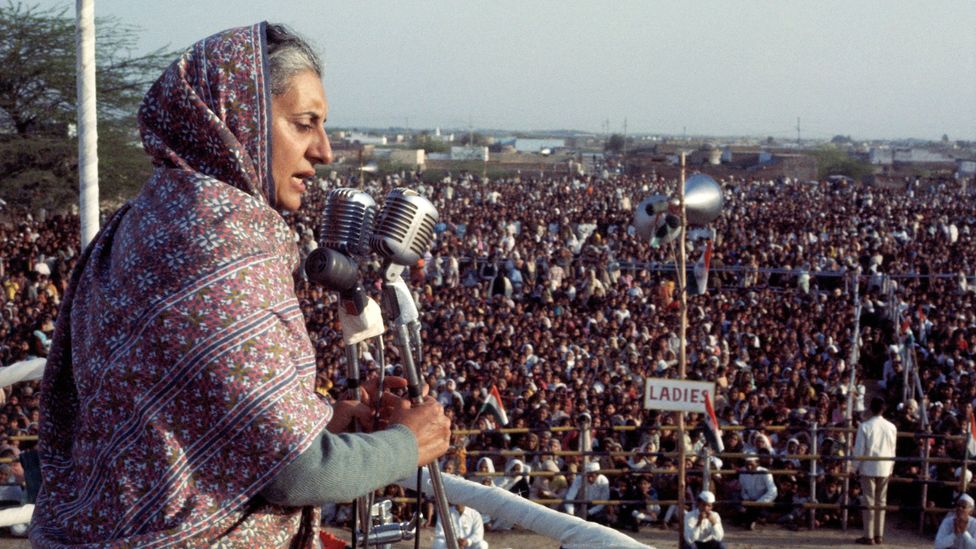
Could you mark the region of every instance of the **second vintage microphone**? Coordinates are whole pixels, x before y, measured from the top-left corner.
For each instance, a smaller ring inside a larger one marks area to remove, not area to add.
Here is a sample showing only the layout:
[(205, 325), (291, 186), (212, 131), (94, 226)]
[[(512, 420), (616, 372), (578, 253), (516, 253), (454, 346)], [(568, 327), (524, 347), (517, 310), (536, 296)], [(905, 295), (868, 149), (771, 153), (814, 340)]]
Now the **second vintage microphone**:
[[(417, 365), (422, 361), (419, 315), (413, 297), (402, 276), (404, 268), (414, 266), (422, 258), (433, 239), (438, 213), (436, 209), (428, 200), (411, 189), (397, 188), (389, 193), (377, 217), (376, 225), (370, 241), (371, 248), (384, 259), (384, 286), (383, 297), (384, 307), (393, 321), (397, 341), (401, 351), (404, 372), (407, 378), (409, 396), (417, 405), (423, 402), (420, 377)], [(438, 463), (435, 461), (427, 465), (439, 519), (444, 526), (445, 543), (449, 549), (455, 549), (459, 547), (452, 523)], [(411, 338), (419, 359), (415, 364), (410, 342)]]

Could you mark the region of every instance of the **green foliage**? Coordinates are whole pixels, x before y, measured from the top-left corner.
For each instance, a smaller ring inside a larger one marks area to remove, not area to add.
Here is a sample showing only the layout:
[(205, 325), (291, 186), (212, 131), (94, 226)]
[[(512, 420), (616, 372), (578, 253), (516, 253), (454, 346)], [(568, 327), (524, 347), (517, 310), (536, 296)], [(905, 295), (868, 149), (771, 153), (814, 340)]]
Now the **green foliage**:
[[(76, 46), (74, 17), (69, 17), (65, 8), (42, 8), (9, 3), (0, 8), (0, 62), (4, 68), (0, 75), (0, 120), (18, 134), (59, 133), (75, 120), (76, 88)], [(174, 56), (161, 50), (142, 56), (134, 56), (132, 52), (138, 37), (137, 28), (120, 23), (116, 18), (99, 18), (96, 22), (96, 73), (99, 119), (115, 119), (131, 116), (149, 85), (158, 75), (161, 67)]]
[(852, 157), (846, 152), (832, 145), (825, 145), (815, 150), (812, 154), (817, 160), (818, 170), (818, 175), (822, 179), (832, 175), (843, 175), (860, 180), (873, 173), (873, 168), (870, 163), (860, 159)]
[(414, 136), (410, 143), (410, 147), (416, 149), (424, 149), (427, 153), (436, 152), (448, 152), (450, 149), (450, 144), (435, 138), (427, 132), (414, 135)]
[(486, 136), (478, 132), (473, 132), (462, 134), (459, 141), (461, 145), (468, 146), (468, 145), (483, 146), (489, 146), (489, 138)]
[[(78, 188), (77, 139), (46, 136), (13, 136), (0, 137), (0, 196), (12, 205), (31, 210), (43, 208), (53, 211), (63, 210), (78, 200)], [(121, 202), (136, 195), (151, 173), (152, 167), (148, 158), (134, 138), (121, 131), (112, 130), (99, 133), (99, 192), (101, 201)]]
[(619, 153), (624, 149), (626, 143), (623, 135), (615, 133), (611, 135), (607, 142), (605, 146), (605, 151)]
[(77, 194), (77, 142), (73, 140), (40, 136), (8, 136), (0, 140), (0, 197), (13, 205), (34, 209), (39, 208), (60, 209), (71, 202)]
[(134, 119), (109, 125), (104, 124), (99, 127), (99, 165), (100, 199), (104, 201), (123, 202), (137, 194), (150, 176), (153, 169), (149, 158), (143, 150)]
[[(69, 136), (69, 129), (76, 121), (76, 54), (75, 21), (65, 8), (44, 8), (9, 2), (0, 6), (0, 97), (0, 133), (7, 133), (0, 145), (0, 197), (15, 205), (31, 208), (44, 207), (61, 210), (77, 198), (77, 140)], [(96, 49), (100, 196), (110, 200), (131, 197), (149, 174), (149, 164), (135, 134), (134, 114), (146, 90), (175, 54), (160, 50), (141, 56), (132, 54), (139, 34), (136, 28), (113, 18), (99, 18), (96, 22)]]

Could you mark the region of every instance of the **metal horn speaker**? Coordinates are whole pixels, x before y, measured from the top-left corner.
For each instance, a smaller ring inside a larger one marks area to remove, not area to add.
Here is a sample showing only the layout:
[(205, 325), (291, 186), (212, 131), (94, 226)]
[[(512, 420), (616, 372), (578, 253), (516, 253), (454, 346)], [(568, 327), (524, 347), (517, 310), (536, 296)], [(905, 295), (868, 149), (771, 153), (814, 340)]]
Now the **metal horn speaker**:
[(711, 177), (703, 174), (695, 174), (686, 180), (685, 187), (685, 206), (688, 225), (703, 226), (714, 220), (722, 213), (723, 199), (721, 188), (717, 182)]

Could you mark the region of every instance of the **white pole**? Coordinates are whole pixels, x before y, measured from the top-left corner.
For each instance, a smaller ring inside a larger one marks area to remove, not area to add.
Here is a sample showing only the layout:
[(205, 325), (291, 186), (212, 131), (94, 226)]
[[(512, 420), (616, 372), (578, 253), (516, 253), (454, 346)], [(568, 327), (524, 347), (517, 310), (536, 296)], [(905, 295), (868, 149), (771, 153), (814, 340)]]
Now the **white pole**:
[[(655, 549), (615, 530), (541, 505), (496, 486), (485, 486), (445, 472), (442, 476), (444, 491), (449, 501), (462, 504), (506, 523), (513, 524), (559, 541), (559, 546), (568, 549)], [(434, 494), (428, 470), (424, 469), (420, 487), (429, 497)], [(417, 490), (416, 474), (396, 483), (410, 490)]]
[[(679, 355), (679, 379), (686, 380), (687, 352), (686, 346), (687, 328), (687, 288), (686, 257), (687, 217), (685, 199), (686, 169), (686, 154), (683, 150), (680, 157), (681, 166), (678, 190), (680, 217), (680, 232), (678, 238), (677, 279), (680, 294)], [(678, 547), (683, 548), (687, 545), (683, 534), (684, 522), (686, 479), (685, 430), (685, 412), (677, 412), (678, 420), (678, 448), (679, 452), (678, 475)]]
[(99, 204), (98, 181), (96, 84), (94, 0), (76, 0), (77, 90), (78, 139), (79, 147), (79, 209), (81, 228), (81, 248), (84, 249), (97, 233), (99, 226)]

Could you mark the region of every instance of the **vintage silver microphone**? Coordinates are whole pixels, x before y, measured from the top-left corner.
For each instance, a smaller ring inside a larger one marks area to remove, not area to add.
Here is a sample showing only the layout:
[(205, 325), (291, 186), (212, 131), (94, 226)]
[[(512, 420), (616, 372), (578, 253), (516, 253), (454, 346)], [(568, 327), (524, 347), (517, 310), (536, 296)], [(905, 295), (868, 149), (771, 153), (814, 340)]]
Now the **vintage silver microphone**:
[(395, 264), (409, 267), (415, 265), (424, 255), (434, 236), (434, 227), (438, 219), (438, 212), (431, 202), (411, 189), (403, 188), (396, 188), (388, 194), (376, 220), (375, 228), (370, 239), (370, 247), (378, 254)]
[(377, 208), (375, 200), (366, 192), (351, 188), (338, 188), (331, 190), (327, 196), (320, 228), (321, 245), (357, 258), (368, 254)]
[[(434, 237), (434, 227), (439, 217), (436, 209), (429, 200), (409, 188), (396, 188), (387, 195), (384, 204), (377, 217), (374, 231), (370, 239), (370, 247), (390, 265), (400, 266), (396, 274), (402, 272), (403, 268), (415, 266), (430, 246)], [(388, 282), (395, 284), (400, 297), (389, 305), (397, 305), (392, 315), (397, 323), (406, 324), (413, 344), (417, 353), (417, 360), (420, 364), (423, 359), (422, 343), (420, 336), (421, 327), (416, 305), (408, 291), (403, 295), (406, 286), (395, 281), (396, 277), (388, 278)]]
[[(403, 368), (408, 384), (408, 394), (417, 405), (423, 402), (420, 375), (411, 350), (411, 338), (421, 357), (420, 324), (417, 308), (412, 295), (402, 277), (403, 269), (416, 265), (429, 247), (434, 237), (434, 227), (438, 218), (438, 211), (428, 200), (411, 189), (397, 188), (388, 194), (378, 215), (370, 243), (371, 249), (385, 259), (384, 272), (383, 305), (396, 330), (396, 341), (403, 357)], [(427, 465), (439, 518), (444, 527), (445, 541), (448, 549), (457, 549), (458, 545), (437, 460)]]
[[(339, 188), (331, 191), (327, 197), (320, 229), (321, 246), (312, 252), (306, 260), (305, 269), (309, 279), (339, 293), (342, 310), (340, 316), (345, 345), (347, 388), (353, 400), (360, 400), (360, 368), (357, 350), (358, 341), (379, 330), (383, 332), (381, 315), (376, 314), (379, 326), (366, 313), (370, 301), (360, 282), (359, 269), (354, 258), (368, 254), (368, 245), (377, 208), (374, 199), (367, 193), (351, 188)], [(357, 498), (354, 509), (358, 519), (354, 515), (353, 536), (354, 547), (358, 537), (357, 528), (364, 538), (369, 539), (371, 522), (370, 510), (372, 495)]]
[(340, 293), (341, 304), (348, 313), (354, 316), (360, 314), (366, 305), (366, 295), (359, 283), (359, 270), (354, 258), (366, 255), (369, 251), (369, 240), (372, 233), (377, 207), (375, 200), (368, 193), (350, 188), (338, 188), (328, 192), (320, 229), (320, 247), (310, 253), (305, 263), (305, 271), (310, 280)]

